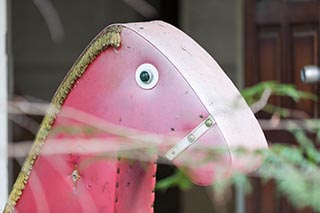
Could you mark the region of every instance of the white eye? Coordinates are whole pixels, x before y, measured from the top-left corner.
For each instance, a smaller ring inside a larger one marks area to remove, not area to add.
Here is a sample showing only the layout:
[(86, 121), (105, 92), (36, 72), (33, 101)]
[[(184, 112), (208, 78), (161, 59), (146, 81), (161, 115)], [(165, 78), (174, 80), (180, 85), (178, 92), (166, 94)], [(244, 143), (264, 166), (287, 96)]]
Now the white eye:
[(146, 89), (151, 89), (157, 85), (159, 79), (159, 75), (157, 70), (156, 67), (151, 64), (147, 63), (146, 63), (139, 66), (136, 71), (135, 78), (137, 83), (141, 88)]

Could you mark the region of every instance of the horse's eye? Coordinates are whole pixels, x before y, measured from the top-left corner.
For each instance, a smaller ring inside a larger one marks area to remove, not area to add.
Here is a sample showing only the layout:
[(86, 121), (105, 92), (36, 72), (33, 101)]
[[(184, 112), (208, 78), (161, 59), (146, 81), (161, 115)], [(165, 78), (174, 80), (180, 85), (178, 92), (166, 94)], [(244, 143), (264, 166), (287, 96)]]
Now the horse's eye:
[(150, 83), (148, 82), (152, 81), (152, 75), (149, 75), (151, 74), (147, 71), (142, 71), (140, 74), (140, 80), (145, 83)]
[(135, 78), (137, 83), (141, 88), (146, 89), (151, 89), (157, 85), (159, 79), (159, 75), (157, 70), (156, 67), (151, 64), (147, 63), (146, 63), (139, 66), (136, 71)]

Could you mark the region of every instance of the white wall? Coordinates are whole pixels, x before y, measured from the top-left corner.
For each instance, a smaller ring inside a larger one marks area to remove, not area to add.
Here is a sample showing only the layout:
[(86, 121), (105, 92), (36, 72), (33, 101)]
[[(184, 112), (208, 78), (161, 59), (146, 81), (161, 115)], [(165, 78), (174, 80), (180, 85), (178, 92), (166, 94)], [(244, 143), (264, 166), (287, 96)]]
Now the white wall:
[(6, 46), (6, 32), (7, 24), (6, 20), (7, 16), (6, 9), (7, 9), (6, 4), (6, 0), (0, 0), (0, 211), (2, 211), (4, 206), (7, 199), (8, 189), (8, 168), (7, 147), (8, 141), (7, 110), (7, 67)]

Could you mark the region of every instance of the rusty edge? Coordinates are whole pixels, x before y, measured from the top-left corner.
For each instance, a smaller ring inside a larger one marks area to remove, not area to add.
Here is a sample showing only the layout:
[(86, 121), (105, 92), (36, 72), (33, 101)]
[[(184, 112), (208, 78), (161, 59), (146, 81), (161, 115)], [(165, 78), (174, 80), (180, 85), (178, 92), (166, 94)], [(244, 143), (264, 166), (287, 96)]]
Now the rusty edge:
[(40, 127), (30, 151), (23, 165), (16, 181), (9, 196), (8, 201), (3, 212), (6, 213), (14, 212), (14, 209), (25, 188), (32, 170), (33, 166), (39, 155), (42, 147), (48, 134), (51, 129), (56, 118), (65, 100), (78, 80), (85, 72), (87, 68), (100, 53), (110, 46), (117, 48), (120, 46), (121, 39), (120, 34), (122, 29), (122, 25), (111, 25), (103, 30), (101, 33), (96, 36), (82, 53), (71, 68), (57, 90), (51, 101), (51, 109), (46, 114), (40, 126)]

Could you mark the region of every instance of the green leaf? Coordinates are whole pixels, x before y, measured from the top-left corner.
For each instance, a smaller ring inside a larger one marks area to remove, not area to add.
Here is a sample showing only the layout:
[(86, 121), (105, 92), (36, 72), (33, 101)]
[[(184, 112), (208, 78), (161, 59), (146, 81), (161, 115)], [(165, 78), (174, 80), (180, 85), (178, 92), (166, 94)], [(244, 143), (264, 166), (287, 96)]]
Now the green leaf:
[(298, 90), (295, 86), (296, 85), (279, 83), (275, 81), (268, 81), (266, 82), (262, 82), (251, 87), (242, 90), (241, 93), (244, 98), (247, 102), (250, 105), (259, 100), (266, 89), (270, 89), (272, 93), (272, 95), (281, 96), (286, 96), (291, 98), (296, 102), (303, 99), (311, 100), (315, 101), (317, 100), (317, 96), (316, 95), (311, 93)]
[(165, 191), (173, 187), (178, 187), (182, 190), (186, 190), (191, 188), (193, 185), (193, 184), (187, 176), (180, 170), (176, 169), (174, 174), (168, 177), (161, 180), (157, 181), (156, 185), (156, 189), (159, 190)]

